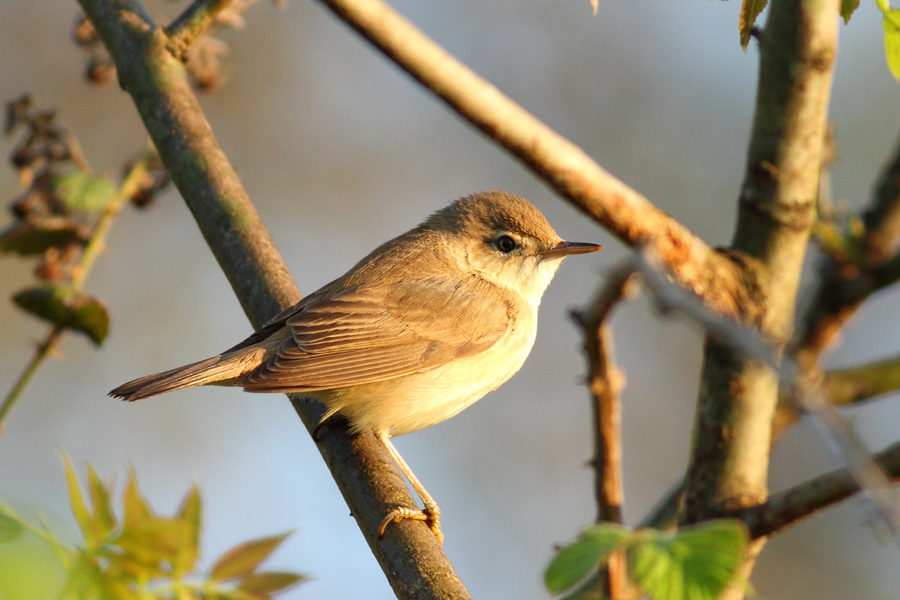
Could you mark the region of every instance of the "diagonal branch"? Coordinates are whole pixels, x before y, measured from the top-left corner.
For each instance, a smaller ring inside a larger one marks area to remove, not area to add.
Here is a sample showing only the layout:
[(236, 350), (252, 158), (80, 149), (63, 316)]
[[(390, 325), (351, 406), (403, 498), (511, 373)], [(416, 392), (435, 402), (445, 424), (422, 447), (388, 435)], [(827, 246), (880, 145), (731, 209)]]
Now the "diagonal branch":
[(640, 245), (651, 247), (683, 285), (703, 297), (717, 310), (736, 316), (746, 301), (741, 271), (727, 256), (717, 252), (634, 190), (607, 172), (575, 144), (553, 130), (455, 58), (380, 0), (321, 0), (336, 14), (460, 115), (513, 155), (573, 205), (632, 247)]
[[(183, 67), (168, 50), (169, 40), (162, 28), (155, 26), (137, 0), (80, 0), (83, 9), (95, 26), (116, 63), (120, 84), (132, 97), (160, 155), (254, 327), (258, 327), (270, 317), (300, 299), (299, 290), (209, 126), (184, 75)], [(430, 530), (422, 523), (406, 521), (390, 529), (385, 539), (378, 539), (376, 529), (383, 516), (396, 506), (414, 503), (395, 468), (370, 433), (354, 437), (334, 426), (318, 442), (319, 449), (370, 546), (399, 598), (469, 598), (468, 594)], [(293, 403), (307, 428), (313, 430), (323, 413), (320, 405), (294, 396)]]
[[(747, 525), (752, 538), (759, 538), (778, 533), (820, 510), (847, 499), (861, 491), (859, 484), (848, 469), (840, 469), (815, 478), (792, 488), (774, 495), (764, 504), (746, 508), (728, 515), (743, 520)], [(895, 481), (900, 479), (900, 444), (896, 444), (874, 456), (875, 463)]]
[(234, 0), (194, 0), (166, 29), (169, 39), (170, 46), (175, 56), (179, 57), (183, 55), (194, 40), (201, 36), (215, 20), (217, 15)]

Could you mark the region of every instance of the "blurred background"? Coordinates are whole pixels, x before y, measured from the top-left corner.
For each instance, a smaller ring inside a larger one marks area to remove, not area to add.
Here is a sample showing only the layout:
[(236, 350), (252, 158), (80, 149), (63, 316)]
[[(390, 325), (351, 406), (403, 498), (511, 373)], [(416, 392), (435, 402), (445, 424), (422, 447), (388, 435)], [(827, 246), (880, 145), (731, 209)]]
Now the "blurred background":
[[(304, 292), (309, 293), (339, 275), (378, 244), (411, 227), (457, 196), (493, 187), (526, 196), (540, 207), (563, 238), (603, 243), (606, 252), (567, 260), (544, 299), (537, 343), (525, 367), (511, 382), (447, 423), (396, 440), (400, 450), (442, 508), (447, 552), (474, 598), (545, 599), (541, 576), (555, 544), (569, 539), (594, 518), (589, 410), (579, 334), (565, 314), (585, 302), (609, 268), (628, 251), (549, 192), (542, 183), (436, 101), (316, 2), (296, 0), (282, 9), (263, 3), (248, 13), (246, 30), (227, 32), (229, 80), (219, 92), (201, 99), (208, 118)], [(170, 514), (194, 480), (201, 486), (205, 505), (203, 547), (207, 562), (240, 540), (296, 529), (268, 566), (305, 572), (315, 578), (285, 597), (313, 599), (394, 597), (318, 454), (285, 397), (218, 389), (193, 389), (134, 404), (112, 401), (105, 392), (126, 380), (217, 354), (252, 330), (177, 192), (170, 191), (145, 212), (125, 211), (86, 287), (107, 302), (113, 317), (111, 336), (99, 351), (80, 335), (66, 338), (61, 359), (48, 362), (8, 420), (0, 442), (0, 497), (29, 517), (38, 509), (70, 539), (75, 539), (58, 448), (67, 451), (81, 471), (87, 461), (121, 487), (130, 463), (155, 509)], [(442, 45), (713, 245), (729, 243), (755, 96), (758, 51), (743, 52), (738, 42), (739, 2), (608, 1), (593, 18), (586, 0), (396, 1), (393, 5)], [(614, 320), (616, 353), (629, 382), (623, 395), (626, 517), (634, 525), (682, 474), (687, 453), (700, 359), (701, 336), (691, 324), (658, 318), (649, 302), (639, 300), (618, 310)], [(69, 40), (78, 6), (58, 0), (0, 3), (0, 101), (33, 91), (76, 133), (94, 170), (118, 175), (123, 157), (140, 150), (145, 135), (130, 99), (114, 84), (94, 89), (83, 82), (84, 55)], [(751, 584), (763, 599), (896, 598), (900, 583), (898, 547), (873, 528), (863, 504), (852, 500), (775, 537), (762, 555)], [(831, 111), (840, 156), (833, 170), (834, 196), (861, 207), (900, 129), (900, 94), (884, 63), (881, 18), (873, 3), (864, 1), (848, 26), (843, 25)], [(827, 364), (850, 365), (898, 352), (897, 291), (873, 298), (855, 319)], [(801, 421), (774, 451), (771, 485), (777, 491), (835, 466), (813, 427)], [(0, 301), (0, 387), (5, 395), (47, 326)], [(874, 450), (900, 438), (898, 399), (888, 398), (850, 412), (856, 427)], [(7, 257), (0, 261), (4, 296), (29, 284), (31, 264)], [(147, 8), (164, 25), (187, 4), (153, 3)], [(0, 170), (2, 199), (18, 195), (16, 178), (5, 162)], [(14, 140), (1, 140), (0, 155), (9, 156)]]

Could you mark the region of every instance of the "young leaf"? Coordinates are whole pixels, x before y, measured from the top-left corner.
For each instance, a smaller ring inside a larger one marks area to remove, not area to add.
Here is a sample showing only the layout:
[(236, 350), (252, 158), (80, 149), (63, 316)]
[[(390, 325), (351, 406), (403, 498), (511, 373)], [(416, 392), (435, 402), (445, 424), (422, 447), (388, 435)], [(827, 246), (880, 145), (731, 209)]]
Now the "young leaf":
[(71, 210), (76, 212), (93, 213), (102, 210), (112, 198), (115, 192), (115, 187), (110, 181), (103, 177), (88, 174), (81, 171), (73, 171), (58, 176), (54, 179), (53, 183), (63, 204)]
[(638, 532), (639, 537), (628, 549), (629, 572), (634, 581), (639, 584), (645, 593), (655, 600), (716, 600), (735, 576), (748, 540), (746, 530), (741, 522), (730, 520), (715, 520), (669, 534), (648, 529)]
[(848, 23), (853, 13), (858, 7), (860, 0), (842, 0), (840, 10), (840, 14), (843, 19), (845, 24)]
[(748, 46), (752, 29), (755, 24), (757, 18), (767, 4), (767, 0), (743, 0), (741, 8), (739, 20), (740, 42), (743, 49), (746, 53)]
[(182, 520), (159, 517), (146, 520), (134, 527), (124, 528), (116, 541), (118, 546), (124, 550), (125, 555), (135, 561), (148, 566), (157, 565), (164, 562), (171, 563), (182, 545), (188, 542), (189, 534), (189, 526)]
[(12, 542), (19, 538), (24, 531), (24, 527), (21, 521), (11, 510), (4, 506), (0, 506), (0, 543)]
[(98, 524), (102, 526), (104, 536), (108, 535), (116, 526), (116, 519), (110, 505), (110, 492), (100, 479), (94, 468), (88, 464), (87, 470), (88, 474), (89, 488), (94, 514), (94, 519)]
[(202, 503), (198, 487), (195, 483), (185, 498), (179, 511), (178, 518), (188, 527), (188, 542), (180, 548), (173, 564), (174, 572), (178, 575), (183, 575), (192, 571), (199, 554), (199, 537), (201, 526)]
[(883, 13), (887, 13), (890, 9), (889, 0), (875, 0), (875, 2), (878, 7)]
[(50, 248), (64, 246), (76, 241), (86, 241), (90, 234), (90, 229), (85, 225), (72, 220), (66, 217), (48, 217), (40, 219), (17, 222), (0, 234), (0, 253), (14, 253), (24, 256), (40, 255)]
[(218, 559), (211, 569), (209, 579), (216, 581), (225, 581), (238, 578), (244, 578), (251, 574), (286, 538), (292, 532), (287, 532), (278, 536), (267, 537), (242, 543), (228, 551)]
[(886, 11), (884, 15), (883, 23), (885, 38), (885, 54), (888, 67), (895, 80), (900, 81), (900, 10), (895, 9)]
[(100, 345), (108, 334), (109, 326), (109, 316), (104, 304), (87, 293), (62, 285), (46, 283), (23, 290), (14, 295), (13, 300), (20, 308), (52, 323), (86, 334), (96, 345)]
[(64, 465), (71, 507), (74, 516), (81, 530), (84, 537), (86, 549), (91, 550), (100, 544), (103, 536), (102, 529), (93, 519), (88, 510), (84, 501), (75, 472), (67, 455), (63, 454)]
[(622, 526), (609, 523), (602, 523), (591, 527), (582, 532), (574, 543), (561, 548), (548, 567), (545, 576), (545, 584), (550, 593), (557, 594), (563, 592), (591, 573), (596, 569), (612, 550), (628, 536), (628, 531)]
[(305, 580), (305, 576), (299, 574), (287, 572), (262, 572), (251, 574), (240, 583), (236, 588), (255, 597), (268, 597), (274, 594), (287, 589)]
[(152, 512), (146, 501), (142, 496), (138, 486), (136, 474), (133, 467), (129, 467), (129, 475), (125, 490), (123, 494), (124, 516), (124, 527), (128, 529), (136, 527), (148, 519), (152, 517)]

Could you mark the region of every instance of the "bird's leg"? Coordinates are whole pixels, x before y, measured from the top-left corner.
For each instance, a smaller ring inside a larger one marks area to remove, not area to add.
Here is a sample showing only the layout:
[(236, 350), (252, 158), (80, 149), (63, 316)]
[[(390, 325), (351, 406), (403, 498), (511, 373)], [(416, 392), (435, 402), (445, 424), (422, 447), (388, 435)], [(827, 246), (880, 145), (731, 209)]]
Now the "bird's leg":
[(386, 450), (400, 470), (410, 483), (424, 504), (424, 511), (417, 508), (401, 507), (395, 508), (384, 518), (379, 527), (379, 537), (381, 537), (390, 521), (399, 523), (402, 519), (424, 520), (442, 545), (444, 538), (440, 525), (440, 509), (429, 493), (425, 489), (389, 438), (388, 433), (377, 433), (376, 437)]

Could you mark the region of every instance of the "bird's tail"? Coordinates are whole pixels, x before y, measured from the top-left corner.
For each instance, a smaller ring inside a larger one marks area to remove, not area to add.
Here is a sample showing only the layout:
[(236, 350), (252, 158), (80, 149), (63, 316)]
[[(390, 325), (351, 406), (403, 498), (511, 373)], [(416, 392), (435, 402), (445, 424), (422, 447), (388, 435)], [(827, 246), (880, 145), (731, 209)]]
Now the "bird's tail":
[(259, 366), (266, 357), (266, 349), (258, 347), (250, 347), (223, 354), (212, 358), (134, 380), (124, 384), (112, 390), (108, 395), (129, 401), (133, 401), (192, 386), (216, 384), (225, 385), (234, 385), (237, 378)]

